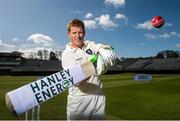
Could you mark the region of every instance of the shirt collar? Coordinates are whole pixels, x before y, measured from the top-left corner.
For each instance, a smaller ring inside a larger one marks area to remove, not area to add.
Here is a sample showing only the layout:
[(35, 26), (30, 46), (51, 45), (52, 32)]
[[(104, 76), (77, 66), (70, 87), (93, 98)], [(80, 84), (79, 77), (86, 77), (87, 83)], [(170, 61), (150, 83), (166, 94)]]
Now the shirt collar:
[[(73, 52), (74, 52), (78, 49), (80, 48), (75, 48), (71, 47), (71, 42), (69, 42), (66, 46), (67, 49)], [(84, 44), (82, 48), (83, 49), (87, 47), (87, 43), (85, 41)]]

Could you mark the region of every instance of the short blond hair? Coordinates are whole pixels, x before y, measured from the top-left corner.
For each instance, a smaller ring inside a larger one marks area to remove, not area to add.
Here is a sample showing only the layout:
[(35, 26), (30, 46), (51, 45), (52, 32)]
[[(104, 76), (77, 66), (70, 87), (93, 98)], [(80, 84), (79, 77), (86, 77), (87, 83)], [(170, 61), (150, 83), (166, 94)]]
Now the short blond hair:
[(85, 27), (84, 23), (80, 20), (75, 18), (76, 19), (71, 20), (67, 25), (67, 29), (69, 33), (71, 28), (72, 27), (81, 27), (85, 33)]

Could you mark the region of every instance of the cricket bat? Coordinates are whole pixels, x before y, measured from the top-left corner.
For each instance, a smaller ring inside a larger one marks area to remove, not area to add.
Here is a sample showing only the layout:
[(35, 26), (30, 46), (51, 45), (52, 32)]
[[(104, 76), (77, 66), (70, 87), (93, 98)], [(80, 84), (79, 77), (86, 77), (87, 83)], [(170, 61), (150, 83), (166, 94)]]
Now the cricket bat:
[(77, 84), (86, 79), (92, 75), (95, 74), (95, 69), (92, 63), (88, 61), (82, 64), (73, 66), (73, 67), (63, 70), (35, 81), (31, 83), (25, 85), (12, 91), (6, 93), (5, 100), (7, 107), (10, 111), (12, 113), (17, 116), (25, 112), (38, 105), (63, 92), (67, 89), (76, 84)]

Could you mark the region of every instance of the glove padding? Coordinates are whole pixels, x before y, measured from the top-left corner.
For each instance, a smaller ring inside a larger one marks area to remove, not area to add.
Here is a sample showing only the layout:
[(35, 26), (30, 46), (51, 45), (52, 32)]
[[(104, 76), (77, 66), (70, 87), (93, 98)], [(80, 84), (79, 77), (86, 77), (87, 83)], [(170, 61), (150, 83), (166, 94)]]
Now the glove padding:
[(109, 68), (113, 66), (115, 64), (116, 58), (115, 52), (114, 52), (113, 48), (109, 47), (104, 47), (106, 48), (100, 48), (98, 52), (97, 65), (97, 67), (96, 67), (98, 75), (101, 75), (107, 72)]
[(91, 63), (96, 63), (97, 61), (98, 56), (95, 54), (91, 55), (88, 59), (88, 61), (93, 62)]

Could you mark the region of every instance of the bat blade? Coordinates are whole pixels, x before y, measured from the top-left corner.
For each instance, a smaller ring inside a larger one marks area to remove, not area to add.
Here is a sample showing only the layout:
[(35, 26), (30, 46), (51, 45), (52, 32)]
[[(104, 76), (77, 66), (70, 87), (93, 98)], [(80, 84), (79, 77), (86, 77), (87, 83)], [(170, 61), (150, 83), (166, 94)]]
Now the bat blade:
[(56, 73), (30, 83), (11, 91), (6, 93), (5, 99), (6, 105), (10, 112), (15, 115), (17, 116), (40, 104), (52, 98), (58, 94), (63, 92), (67, 89), (76, 84), (77, 84), (86, 79), (92, 75), (95, 74), (95, 69), (92, 63), (90, 62), (86, 62), (80, 65), (76, 65), (70, 68), (66, 69), (63, 70)]

